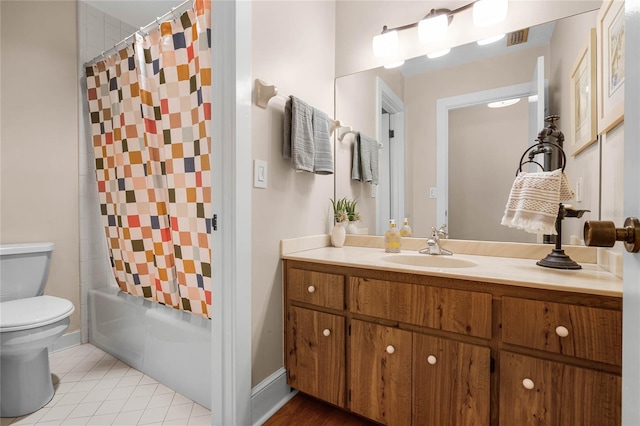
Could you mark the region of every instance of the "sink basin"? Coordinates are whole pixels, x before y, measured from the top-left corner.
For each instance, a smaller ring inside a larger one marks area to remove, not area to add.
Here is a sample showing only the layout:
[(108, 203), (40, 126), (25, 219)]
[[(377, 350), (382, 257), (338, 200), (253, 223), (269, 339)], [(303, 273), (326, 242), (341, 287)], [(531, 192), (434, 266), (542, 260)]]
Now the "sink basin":
[(389, 255), (381, 258), (386, 261), (398, 264), (423, 267), (444, 268), (465, 268), (477, 266), (478, 264), (472, 261), (464, 259), (448, 256), (437, 256), (424, 254), (408, 255), (399, 254), (395, 255)]

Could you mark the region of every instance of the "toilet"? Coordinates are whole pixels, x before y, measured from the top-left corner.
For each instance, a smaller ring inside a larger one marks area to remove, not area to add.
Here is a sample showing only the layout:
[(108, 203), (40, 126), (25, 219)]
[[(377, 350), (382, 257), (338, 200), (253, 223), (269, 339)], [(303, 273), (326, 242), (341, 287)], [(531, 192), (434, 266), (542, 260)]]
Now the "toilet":
[(0, 244), (0, 417), (16, 417), (31, 413), (43, 407), (53, 398), (54, 390), (49, 365), (48, 348), (67, 330), (74, 307), (70, 301), (56, 297), (43, 295), (47, 280), (52, 252), (54, 248), (54, 243), (26, 243), (22, 244)]

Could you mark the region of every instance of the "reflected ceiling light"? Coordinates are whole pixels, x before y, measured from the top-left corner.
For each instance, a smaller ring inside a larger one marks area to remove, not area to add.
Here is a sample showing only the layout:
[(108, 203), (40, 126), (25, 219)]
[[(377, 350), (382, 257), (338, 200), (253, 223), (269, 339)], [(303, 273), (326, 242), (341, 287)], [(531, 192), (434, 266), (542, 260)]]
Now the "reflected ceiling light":
[(390, 69), (397, 68), (403, 65), (405, 62), (404, 60), (401, 60), (399, 61), (394, 62), (384, 65), (385, 70), (386, 69)]
[(508, 7), (508, 0), (475, 0), (454, 10), (444, 9), (432, 9), (421, 21), (393, 28), (389, 28), (385, 25), (382, 30), (381, 34), (374, 36), (372, 46), (375, 57), (383, 57), (395, 54), (398, 44), (398, 31), (402, 31), (408, 29), (418, 27), (418, 34), (420, 42), (427, 43), (442, 40), (446, 35), (447, 30), (453, 19), (454, 15), (468, 9), (473, 8), (473, 21), (476, 26), (486, 26), (500, 22), (505, 19)]
[(437, 10), (433, 10), (422, 20), (418, 24), (418, 35), (421, 43), (427, 43), (440, 40), (446, 36), (447, 30), (450, 20), (448, 15), (451, 11), (447, 9), (441, 9)]
[(508, 0), (477, 0), (473, 5), (473, 21), (475, 26), (480, 27), (484, 27), (502, 22), (506, 17), (508, 9)]
[(500, 108), (510, 106), (515, 104), (519, 102), (521, 98), (513, 98), (515, 99), (501, 100), (503, 101), (492, 102), (487, 104), (489, 108)]
[(480, 40), (477, 41), (477, 44), (481, 46), (486, 45), (497, 42), (505, 37), (505, 33), (498, 35)]
[(398, 42), (398, 32), (394, 30), (387, 31), (385, 26), (382, 34), (378, 35), (373, 38), (373, 52), (376, 57), (381, 57), (388, 56), (394, 53), (397, 48)]
[(447, 55), (450, 51), (452, 49), (448, 48), (446, 49), (441, 50), (434, 52), (429, 53), (426, 55), (429, 59), (433, 59), (438, 58)]
[(532, 95), (528, 97), (528, 102), (530, 103), (534, 103), (538, 101), (538, 95), (536, 94), (537, 95)]

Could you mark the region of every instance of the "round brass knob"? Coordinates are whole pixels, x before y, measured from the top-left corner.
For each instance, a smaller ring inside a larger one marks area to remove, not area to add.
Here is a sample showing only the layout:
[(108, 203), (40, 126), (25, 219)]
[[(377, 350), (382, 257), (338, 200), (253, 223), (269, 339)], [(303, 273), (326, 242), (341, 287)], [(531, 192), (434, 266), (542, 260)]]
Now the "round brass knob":
[(608, 221), (586, 221), (584, 225), (583, 234), (586, 246), (607, 247), (613, 247), (616, 241), (623, 241), (628, 252), (637, 253), (640, 251), (640, 221), (636, 218), (630, 217), (625, 220), (623, 228), (616, 228), (614, 222)]

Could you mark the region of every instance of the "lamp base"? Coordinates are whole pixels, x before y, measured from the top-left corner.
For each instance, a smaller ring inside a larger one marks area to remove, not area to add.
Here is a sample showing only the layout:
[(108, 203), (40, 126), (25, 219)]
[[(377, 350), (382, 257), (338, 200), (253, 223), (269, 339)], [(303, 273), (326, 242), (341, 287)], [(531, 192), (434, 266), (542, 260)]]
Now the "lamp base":
[(536, 263), (537, 265), (550, 268), (561, 269), (582, 269), (581, 265), (572, 260), (569, 256), (564, 253), (564, 250), (560, 249), (554, 249), (547, 256)]

